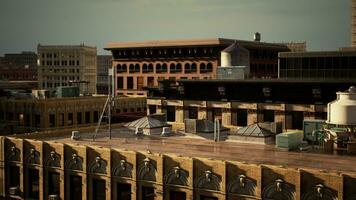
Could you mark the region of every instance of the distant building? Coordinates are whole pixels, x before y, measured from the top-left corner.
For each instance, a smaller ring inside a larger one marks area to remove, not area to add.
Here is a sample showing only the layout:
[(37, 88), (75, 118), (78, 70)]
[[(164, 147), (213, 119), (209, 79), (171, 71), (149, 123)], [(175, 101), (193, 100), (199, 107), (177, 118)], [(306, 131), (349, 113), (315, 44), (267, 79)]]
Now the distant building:
[(107, 94), (108, 92), (108, 71), (112, 66), (112, 56), (110, 55), (98, 55), (97, 58), (97, 93), (100, 94)]
[(290, 50), (292, 52), (306, 52), (307, 50), (307, 46), (306, 42), (287, 42), (283, 43), (280, 43), (286, 45)]
[(96, 47), (93, 47), (82, 45), (38, 45), (38, 53), (39, 59), (38, 74), (39, 88), (43, 89), (47, 89), (54, 92), (57, 86), (79, 85), (81, 94), (96, 94), (97, 72), (97, 51)]
[[(0, 135), (5, 133), (9, 134), (39, 131), (51, 130), (68, 128), (93, 126), (97, 125), (106, 100), (106, 96), (84, 96), (86, 97), (62, 98), (42, 98), (38, 99), (32, 98), (0, 98)], [(112, 114), (141, 112), (146, 109), (146, 98), (124, 98), (120, 97), (120, 99), (115, 99), (115, 106)]]
[(279, 53), (279, 78), (296, 79), (351, 79), (356, 80), (356, 51), (344, 51), (315, 52), (285, 52)]
[(113, 56), (113, 66), (116, 70), (116, 82), (115, 87), (117, 95), (146, 95), (145, 87), (158, 86), (158, 81), (166, 79), (174, 80), (181, 79), (211, 79), (216, 78), (217, 72), (217, 68), (221, 65), (220, 52), (236, 42), (236, 43), (249, 51), (250, 74), (251, 78), (277, 78), (278, 74), (278, 52), (290, 51), (286, 45), (261, 42), (259, 41), (248, 41), (218, 38), (211, 39), (180, 40), (136, 42), (116, 43), (108, 44), (105, 49), (111, 51)]
[(19, 81), (30, 81), (37, 80), (37, 54), (33, 52), (21, 52), (23, 53), (13, 54), (5, 54), (3, 58), (2, 56), (0, 59), (0, 80)]

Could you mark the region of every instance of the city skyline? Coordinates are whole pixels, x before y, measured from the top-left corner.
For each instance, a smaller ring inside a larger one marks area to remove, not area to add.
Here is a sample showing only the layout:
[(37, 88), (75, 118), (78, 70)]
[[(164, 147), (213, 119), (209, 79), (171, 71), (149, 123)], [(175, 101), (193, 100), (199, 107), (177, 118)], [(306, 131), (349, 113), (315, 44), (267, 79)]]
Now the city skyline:
[(296, 1), (290, 0), (250, 1), (244, 0), (234, 1), (230, 0), (220, 1), (210, 0), (206, 1), (198, 0), (189, 1), (157, 0), (148, 1), (140, 0), (106, 0), (98, 2), (92, 0), (86, 1), (81, 0), (71, 1), (53, 1), (49, 2), (42, 0), (27, 1), (15, 0), (10, 1), (4, 0), (0, 9), (0, 21), (2, 25), (0, 29), (2, 36), (0, 40), (0, 54), (24, 51), (35, 51), (38, 43), (43, 44), (77, 44), (84, 43), (88, 45), (97, 46), (99, 54), (110, 54), (102, 49), (107, 43), (117, 41), (136, 41), (170, 39), (207, 38), (216, 37), (251, 40), (254, 32), (261, 32), (263, 41), (274, 42), (307, 41), (308, 50), (335, 50), (341, 47), (350, 45), (351, 19), (351, 1), (347, 0), (338, 1), (326, 0), (317, 0), (310, 2), (306, 0)]

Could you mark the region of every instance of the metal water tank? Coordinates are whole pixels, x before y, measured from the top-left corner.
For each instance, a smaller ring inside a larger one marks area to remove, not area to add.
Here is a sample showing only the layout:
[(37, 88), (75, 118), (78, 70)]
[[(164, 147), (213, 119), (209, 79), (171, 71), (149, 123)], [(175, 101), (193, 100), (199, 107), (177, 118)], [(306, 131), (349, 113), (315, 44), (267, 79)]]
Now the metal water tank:
[(232, 66), (231, 61), (231, 54), (230, 52), (226, 52), (222, 51), (221, 54), (221, 67), (227, 67)]
[(256, 42), (260, 42), (261, 40), (261, 34), (258, 32), (257, 31), (254, 35), (254, 41)]
[(356, 125), (356, 89), (353, 85), (347, 91), (343, 92), (337, 92), (337, 98), (335, 101), (328, 103), (327, 109), (328, 113), (327, 119), (327, 123), (331, 124), (342, 125)]

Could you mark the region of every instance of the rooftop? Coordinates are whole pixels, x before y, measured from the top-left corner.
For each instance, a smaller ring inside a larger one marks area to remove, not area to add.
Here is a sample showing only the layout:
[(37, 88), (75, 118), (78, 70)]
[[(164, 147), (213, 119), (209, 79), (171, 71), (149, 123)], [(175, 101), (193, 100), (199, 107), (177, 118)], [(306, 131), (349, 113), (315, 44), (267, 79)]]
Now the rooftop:
[(110, 50), (116, 49), (131, 48), (137, 48), (160, 47), (166, 47), (183, 46), (181, 47), (188, 46), (201, 46), (222, 45), (230, 45), (234, 43), (235, 41), (241, 44), (258, 45), (258, 46), (263, 45), (267, 46), (284, 48), (288, 49), (285, 45), (281, 44), (271, 43), (259, 42), (242, 40), (238, 40), (223, 38), (208, 38), (206, 39), (193, 39), (171, 40), (157, 40), (153, 41), (131, 42), (116, 42), (110, 43), (103, 49)]
[(171, 137), (147, 136), (136, 136), (126, 128), (112, 130), (112, 140), (108, 140), (107, 133), (100, 133), (93, 142), (93, 133), (82, 133), (82, 138), (79, 140), (71, 140), (68, 135), (56, 137), (52, 136), (40, 136), (35, 138), (41, 140), (54, 141), (68, 144), (91, 145), (125, 150), (134, 151), (149, 151), (153, 153), (174, 154), (189, 157), (202, 157), (214, 159), (245, 162), (253, 164), (260, 164), (280, 166), (291, 168), (322, 170), (333, 172), (347, 172), (356, 173), (356, 159), (352, 156), (324, 154), (320, 153), (296, 152), (281, 151), (270, 145), (249, 144), (226, 141), (216, 143), (212, 141), (194, 138), (194, 136), (185, 135), (178, 133)]

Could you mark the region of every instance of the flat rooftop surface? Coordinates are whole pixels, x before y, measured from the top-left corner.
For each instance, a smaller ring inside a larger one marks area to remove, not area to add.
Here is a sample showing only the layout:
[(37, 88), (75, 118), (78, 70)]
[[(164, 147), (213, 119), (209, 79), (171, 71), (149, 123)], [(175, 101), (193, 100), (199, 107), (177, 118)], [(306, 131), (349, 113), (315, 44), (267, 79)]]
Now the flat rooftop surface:
[(187, 136), (177, 134), (169, 137), (149, 136), (136, 136), (126, 131), (113, 130), (111, 140), (107, 138), (108, 133), (99, 133), (93, 142), (93, 133), (81, 133), (81, 140), (71, 140), (69, 136), (64, 137), (42, 137), (39, 139), (67, 143), (86, 145), (90, 145), (134, 151), (145, 151), (149, 150), (153, 153), (172, 154), (191, 157), (211, 158), (221, 160), (237, 161), (255, 164), (261, 164), (281, 166), (289, 168), (299, 168), (306, 169), (323, 170), (331, 172), (347, 172), (356, 173), (356, 156), (337, 155), (306, 152), (298, 152), (282, 151), (277, 149), (272, 145), (266, 145), (242, 143), (226, 141), (220, 142), (214, 142), (210, 140), (199, 139)]

